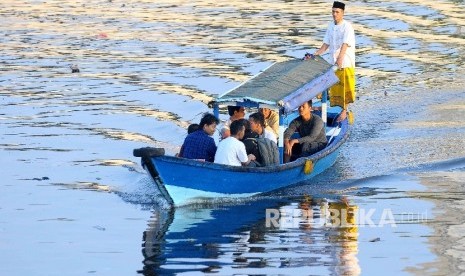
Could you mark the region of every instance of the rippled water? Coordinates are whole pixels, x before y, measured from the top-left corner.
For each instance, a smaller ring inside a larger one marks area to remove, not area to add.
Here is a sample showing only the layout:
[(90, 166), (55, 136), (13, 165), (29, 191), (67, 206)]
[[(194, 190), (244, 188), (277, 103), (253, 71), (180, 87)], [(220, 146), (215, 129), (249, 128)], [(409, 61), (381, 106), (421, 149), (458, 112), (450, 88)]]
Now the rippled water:
[[(179, 271), (215, 271), (221, 274), (316, 274), (375, 275), (382, 268), (395, 274), (417, 271), (422, 263), (435, 263), (442, 250), (429, 250), (430, 236), (438, 230), (424, 222), (402, 224), (400, 229), (359, 227), (357, 239), (349, 238), (349, 253), (338, 230), (321, 227), (269, 229), (262, 226), (267, 208), (298, 208), (304, 194), (313, 195), (311, 205), (317, 215), (321, 201), (339, 201), (343, 195), (361, 209), (394, 207), (396, 220), (402, 212), (414, 212), (433, 209), (430, 198), (407, 199), (388, 192), (390, 187), (399, 194), (422, 189), (422, 177), (398, 171), (421, 168), (422, 173), (437, 179), (449, 179), (448, 168), (438, 173), (421, 165), (465, 156), (464, 127), (465, 103), (463, 71), (465, 42), (464, 1), (354, 1), (347, 5), (346, 18), (353, 22), (357, 38), (357, 75), (358, 101), (351, 106), (356, 115), (356, 124), (333, 169), (320, 177), (312, 184), (289, 188), (271, 195), (286, 197), (217, 208), (188, 209), (165, 215), (147, 177), (131, 149), (148, 145), (165, 147), (169, 153), (177, 152), (185, 136), (187, 125), (200, 119), (208, 101), (251, 77), (274, 62), (312, 52), (320, 46), (330, 15), (330, 2), (296, 1), (231, 1), (216, 3), (212, 1), (127, 1), (113, 0), (61, 1), (5, 0), (0, 3), (0, 129), (1, 169), (3, 180), (0, 186), (0, 274), (71, 275), (94, 273), (102, 275), (163, 274)], [(229, 225), (223, 217), (239, 213), (251, 213)], [(399, 253), (391, 244), (400, 245), (406, 240), (410, 242), (407, 250)], [(369, 178), (393, 174), (389, 184)], [(79, 67), (80, 73), (70, 73), (73, 65)], [(459, 177), (450, 183), (461, 184), (464, 178)], [(379, 236), (381, 242), (369, 242)], [(182, 216), (197, 218), (190, 221)]]
[[(414, 189), (416, 184), (407, 178), (387, 177), (364, 182), (365, 188), (355, 192), (346, 192), (352, 202), (345, 201), (345, 197), (332, 194), (330, 200), (318, 197), (305, 197), (299, 201), (277, 200), (258, 200), (248, 204), (219, 208), (194, 210), (186, 209), (178, 210), (166, 220), (159, 212), (155, 212), (152, 218), (152, 223), (144, 234), (144, 273), (150, 275), (161, 273), (179, 273), (188, 271), (209, 272), (225, 275), (255, 275), (259, 274), (276, 275), (358, 275), (381, 275), (380, 268), (389, 264), (389, 274), (401, 275), (404, 269), (418, 262), (425, 262), (434, 260), (433, 254), (424, 252), (424, 243), (432, 231), (420, 223), (426, 223), (431, 212), (431, 204), (412, 198), (397, 187), (392, 187), (392, 181), (408, 189)], [(346, 224), (326, 218), (325, 213), (326, 209), (339, 210), (341, 216), (334, 215), (344, 220)], [(378, 198), (384, 198), (383, 203), (384, 209), (379, 208)], [(372, 184), (384, 186), (382, 188), (372, 188)], [(161, 224), (160, 220), (168, 224)]]

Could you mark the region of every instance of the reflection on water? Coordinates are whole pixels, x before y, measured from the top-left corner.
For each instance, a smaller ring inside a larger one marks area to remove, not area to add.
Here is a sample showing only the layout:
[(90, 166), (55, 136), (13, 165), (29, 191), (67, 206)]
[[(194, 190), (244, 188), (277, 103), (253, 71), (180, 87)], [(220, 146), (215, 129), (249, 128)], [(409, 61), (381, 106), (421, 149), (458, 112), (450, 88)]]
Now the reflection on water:
[(330, 226), (322, 221), (331, 222), (322, 215), (323, 204), (306, 199), (299, 203), (281, 201), (263, 200), (244, 205), (227, 206), (217, 209), (180, 209), (170, 212), (159, 210), (155, 211), (148, 229), (143, 236), (144, 269), (140, 273), (147, 275), (170, 274), (191, 271), (197, 271), (217, 273), (221, 275), (228, 275), (236, 273), (255, 274), (265, 269), (266, 273), (271, 274), (277, 273), (291, 275), (309, 269), (327, 274), (332, 270), (324, 267), (353, 272), (360, 271), (355, 254), (357, 249), (357, 237), (349, 233), (356, 232), (356, 225), (350, 227)]
[[(412, 188), (416, 185), (407, 178), (386, 177), (372, 180), (366, 180), (366, 193), (361, 186), (344, 196), (330, 194), (322, 198), (314, 198), (308, 195), (298, 200), (266, 199), (231, 206), (196, 208), (182, 208), (172, 211), (154, 210), (148, 229), (143, 234), (144, 267), (139, 273), (146, 275), (173, 274), (192, 271), (215, 273), (220, 275), (249, 274), (312, 275), (372, 275), (377, 272), (383, 258), (388, 258), (391, 263), (404, 259), (403, 263), (392, 264), (389, 271), (401, 274), (405, 266), (416, 264), (417, 258), (405, 261), (414, 251), (423, 250), (423, 260), (433, 260), (432, 254), (428, 254), (422, 249), (424, 240), (418, 237), (428, 235), (429, 231), (423, 225), (428, 219), (419, 220), (417, 214), (430, 212), (431, 206), (421, 200), (411, 198), (398, 188), (374, 189), (368, 186), (395, 181), (395, 185)], [(402, 243), (408, 243), (411, 248), (392, 254)], [(416, 207), (404, 208), (412, 204)], [(405, 237), (400, 242), (399, 237)]]

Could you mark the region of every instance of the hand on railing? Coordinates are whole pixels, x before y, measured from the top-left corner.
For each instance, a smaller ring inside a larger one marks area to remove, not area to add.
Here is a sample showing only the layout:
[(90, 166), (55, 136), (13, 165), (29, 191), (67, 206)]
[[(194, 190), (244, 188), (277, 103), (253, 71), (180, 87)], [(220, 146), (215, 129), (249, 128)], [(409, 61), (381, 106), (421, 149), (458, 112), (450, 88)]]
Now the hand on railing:
[(315, 55), (314, 54), (306, 53), (302, 59), (303, 60), (315, 59)]

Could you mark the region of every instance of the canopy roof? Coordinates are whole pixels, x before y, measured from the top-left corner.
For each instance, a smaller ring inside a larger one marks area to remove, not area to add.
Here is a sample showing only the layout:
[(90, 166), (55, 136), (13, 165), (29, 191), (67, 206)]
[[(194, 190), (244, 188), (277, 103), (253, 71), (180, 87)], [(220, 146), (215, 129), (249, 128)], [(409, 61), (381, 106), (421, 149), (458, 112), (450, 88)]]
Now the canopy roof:
[[(283, 101), (289, 100), (296, 97), (298, 94), (307, 93), (304, 95), (309, 97), (308, 100), (327, 89), (337, 82), (337, 80), (332, 69), (332, 65), (327, 62), (321, 57), (307, 60), (295, 59), (275, 63), (251, 79), (217, 98), (215, 102), (242, 102), (248, 100), (256, 103), (277, 106), (283, 106)], [(308, 90), (315, 90), (310, 94), (308, 94)]]

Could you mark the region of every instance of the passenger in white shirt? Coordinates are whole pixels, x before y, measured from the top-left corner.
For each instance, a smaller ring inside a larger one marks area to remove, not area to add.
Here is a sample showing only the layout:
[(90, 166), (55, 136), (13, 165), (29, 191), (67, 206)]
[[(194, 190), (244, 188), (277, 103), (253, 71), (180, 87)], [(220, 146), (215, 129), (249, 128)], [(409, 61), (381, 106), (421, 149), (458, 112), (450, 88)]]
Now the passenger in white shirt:
[(240, 106), (228, 106), (227, 109), (228, 109), (228, 113), (230, 117), (222, 126), (220, 132), (221, 139), (224, 139), (230, 136), (230, 124), (234, 121), (239, 119), (243, 119), (245, 116), (245, 108)]
[(245, 131), (245, 123), (248, 122), (244, 119), (240, 119), (232, 122), (230, 126), (230, 136), (224, 139), (219, 143), (215, 156), (214, 162), (220, 164), (230, 165), (235, 166), (246, 166), (252, 161), (257, 158), (252, 154), (247, 155), (245, 146), (240, 140), (244, 137)]
[(261, 112), (257, 112), (252, 114), (249, 116), (249, 121), (251, 125), (251, 130), (259, 135), (260, 138), (267, 138), (276, 143), (277, 143), (277, 138), (275, 134), (271, 131), (265, 128), (265, 123), (264, 116)]

